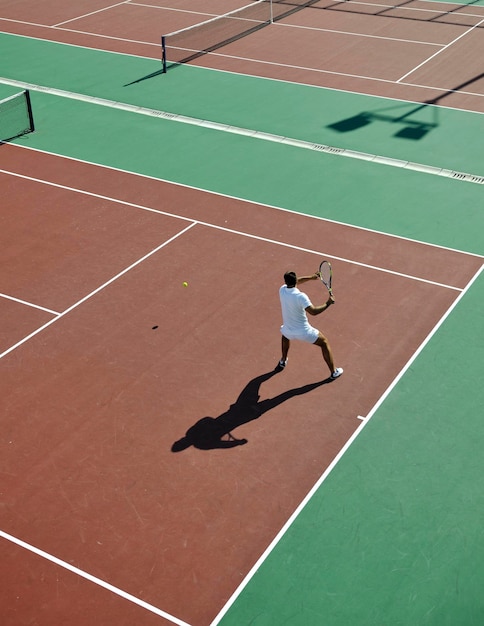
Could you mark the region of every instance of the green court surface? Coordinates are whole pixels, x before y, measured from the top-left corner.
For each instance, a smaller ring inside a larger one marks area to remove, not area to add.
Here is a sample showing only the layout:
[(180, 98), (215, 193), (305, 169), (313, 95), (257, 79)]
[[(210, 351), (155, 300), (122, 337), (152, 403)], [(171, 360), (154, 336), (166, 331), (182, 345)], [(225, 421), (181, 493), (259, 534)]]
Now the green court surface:
[[(482, 252), (482, 186), (407, 170), (315, 152), (253, 138), (130, 113), (69, 98), (33, 91), (32, 95), (37, 131), (20, 141), (25, 145), (288, 209), (477, 253)], [(400, 116), (418, 107), (413, 104), (182, 66), (174, 71), (125, 87), (125, 83), (160, 70), (159, 62), (4, 34), (0, 36), (3, 52), (0, 77), (77, 94), (182, 114), (247, 128), (470, 173), (484, 176), (484, 154), (475, 138), (482, 128), (482, 114), (432, 107), (417, 112), (415, 120), (437, 124), (418, 141), (395, 136), (406, 126), (391, 121), (392, 115)], [(366, 113), (373, 114), (375, 120), (353, 131), (334, 130), (330, 127)], [(378, 120), (386, 114), (390, 121)]]
[(457, 307), (355, 441), (249, 584), (224, 621), (222, 626), (272, 626), (276, 624), (346, 626), (353, 623), (362, 626), (477, 626), (483, 622), (484, 604), (481, 593), (484, 571), (484, 534), (480, 513), (484, 505), (482, 482), (484, 460), (480, 450), (484, 396), (482, 388), (482, 304), (484, 300), (484, 279), (483, 275)]
[(7, 98), (19, 92), (19, 89), (5, 84), (0, 83), (0, 100)]
[[(222, 619), (223, 626), (401, 626), (480, 626), (484, 621), (483, 585), (484, 533), (482, 525), (484, 461), (478, 447), (484, 436), (482, 409), (484, 405), (483, 331), (484, 277), (481, 273), (378, 409)], [(18, 140), (19, 144), (100, 164), (477, 254), (484, 254), (484, 186), (390, 166), (380, 165), (142, 115), (32, 90), (36, 132)], [(435, 107), (419, 108), (414, 104), (186, 67), (126, 86), (130, 82), (160, 71), (159, 62), (0, 34), (0, 77), (25, 83), (172, 112), (296, 138), (484, 175), (484, 152), (476, 137), (482, 134), (483, 115)], [(414, 129), (434, 125), (417, 140), (397, 136), (402, 127), (395, 119), (410, 112)], [(364, 119), (369, 122), (352, 130), (352, 121)], [(409, 324), (418, 311), (409, 311)]]
[(429, 105), (423, 105), (337, 91), (184, 66), (162, 75), (159, 61), (86, 49), (0, 33), (2, 56), (0, 63), (0, 77), (8, 78), (66, 91), (150, 108), (308, 141), (327, 144), (447, 168), (484, 175), (484, 153), (475, 138), (482, 130), (482, 115)]

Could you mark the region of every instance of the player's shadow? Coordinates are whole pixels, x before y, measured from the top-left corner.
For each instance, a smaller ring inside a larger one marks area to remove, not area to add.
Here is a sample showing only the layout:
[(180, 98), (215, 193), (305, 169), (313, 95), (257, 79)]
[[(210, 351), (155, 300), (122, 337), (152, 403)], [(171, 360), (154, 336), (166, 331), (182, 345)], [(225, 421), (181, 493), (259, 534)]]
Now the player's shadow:
[(216, 418), (207, 416), (201, 419), (188, 429), (185, 436), (175, 442), (172, 446), (171, 451), (178, 452), (186, 449), (191, 446), (203, 450), (222, 448), (230, 448), (248, 443), (246, 439), (237, 439), (230, 433), (236, 428), (255, 419), (293, 397), (307, 393), (320, 386), (332, 382), (331, 378), (288, 390), (272, 398), (260, 401), (259, 391), (262, 384), (280, 371), (276, 369), (254, 378), (247, 384), (240, 394), (235, 403), (230, 406), (228, 410)]

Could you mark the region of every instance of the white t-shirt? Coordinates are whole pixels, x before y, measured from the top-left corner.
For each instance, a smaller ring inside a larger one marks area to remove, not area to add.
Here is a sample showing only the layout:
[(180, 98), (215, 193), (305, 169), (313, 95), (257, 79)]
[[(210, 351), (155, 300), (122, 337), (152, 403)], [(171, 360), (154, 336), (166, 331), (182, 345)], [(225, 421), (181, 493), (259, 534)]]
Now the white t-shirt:
[(304, 293), (300, 291), (297, 287), (288, 288), (285, 284), (280, 287), (279, 293), (281, 305), (283, 321), (283, 328), (289, 334), (295, 334), (304, 333), (312, 329), (309, 323), (305, 309), (312, 304), (308, 296)]

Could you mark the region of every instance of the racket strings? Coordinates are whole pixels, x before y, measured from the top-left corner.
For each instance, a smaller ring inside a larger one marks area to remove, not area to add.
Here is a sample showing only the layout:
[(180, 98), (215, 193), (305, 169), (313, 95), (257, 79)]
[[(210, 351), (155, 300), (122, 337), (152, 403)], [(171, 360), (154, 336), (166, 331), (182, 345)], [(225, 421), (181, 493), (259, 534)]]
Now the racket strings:
[(319, 272), (321, 279), (325, 285), (330, 286), (331, 286), (331, 267), (328, 262), (324, 262), (320, 264)]

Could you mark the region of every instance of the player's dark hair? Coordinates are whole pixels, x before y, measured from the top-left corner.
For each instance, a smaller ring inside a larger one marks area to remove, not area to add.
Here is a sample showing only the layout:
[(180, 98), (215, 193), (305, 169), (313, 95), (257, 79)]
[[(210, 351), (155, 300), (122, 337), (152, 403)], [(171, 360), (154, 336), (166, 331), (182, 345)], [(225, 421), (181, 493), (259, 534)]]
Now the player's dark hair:
[(295, 287), (297, 283), (297, 277), (295, 272), (291, 271), (290, 272), (286, 272), (284, 275), (284, 280), (287, 287)]

